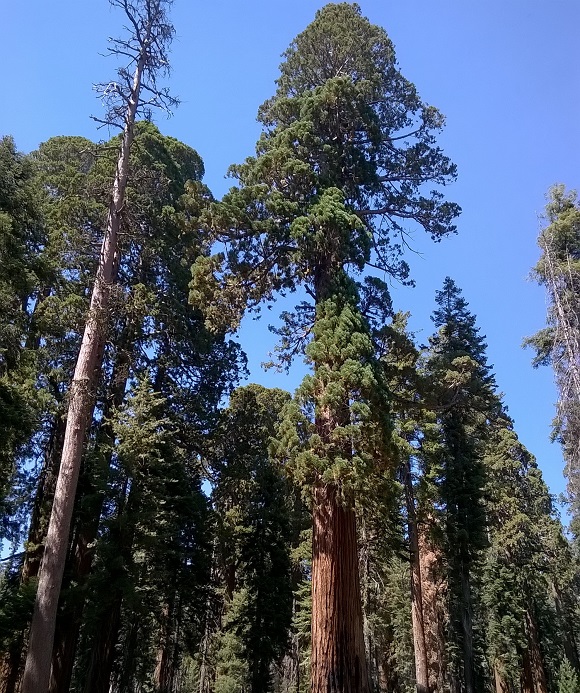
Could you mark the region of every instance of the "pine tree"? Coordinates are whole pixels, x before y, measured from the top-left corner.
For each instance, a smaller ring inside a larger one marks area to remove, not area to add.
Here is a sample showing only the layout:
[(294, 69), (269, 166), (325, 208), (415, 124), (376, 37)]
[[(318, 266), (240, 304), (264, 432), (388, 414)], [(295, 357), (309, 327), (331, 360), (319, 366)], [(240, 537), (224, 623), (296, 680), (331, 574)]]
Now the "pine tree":
[(551, 499), (534, 459), (517, 438), (511, 421), (506, 414), (498, 416), (493, 422), (484, 460), (487, 475), (486, 490), (486, 510), (489, 540), (490, 544), (486, 554), (482, 594), (485, 611), (487, 648), (497, 693), (503, 690), (529, 686), (533, 690), (547, 690), (547, 675), (548, 671), (543, 623), (555, 623), (556, 615), (550, 603), (548, 540), (554, 523)]
[(80, 465), (86, 434), (94, 408), (94, 394), (102, 364), (102, 350), (104, 346), (109, 305), (110, 286), (116, 278), (118, 237), (126, 188), (130, 153), (133, 140), (135, 119), (142, 104), (140, 96), (143, 85), (149, 90), (147, 104), (163, 106), (167, 104), (167, 93), (156, 86), (157, 74), (167, 72), (167, 51), (173, 32), (166, 15), (167, 0), (143, 3), (112, 0), (112, 4), (123, 8), (133, 29), (128, 40), (117, 41), (117, 52), (130, 55), (135, 67), (132, 76), (124, 67), (118, 72), (124, 88), (105, 86), (102, 93), (110, 100), (106, 122), (119, 124), (123, 131), (114, 178), (112, 182), (110, 202), (100, 258), (92, 291), (90, 308), (72, 382), (62, 456), (39, 581), (23, 683), (23, 693), (42, 693), (49, 689), (50, 663), (56, 616)]
[(369, 265), (406, 278), (408, 269), (397, 253), (406, 224), (415, 222), (437, 240), (453, 229), (452, 220), (459, 207), (443, 201), (440, 192), (425, 193), (425, 183), (443, 184), (454, 178), (455, 168), (434, 144), (434, 135), (444, 122), (437, 110), (422, 104), (413, 86), (397, 70), (392, 45), (384, 31), (362, 18), (358, 5), (328, 4), (286, 51), (276, 94), (258, 110), (263, 129), (255, 157), (230, 170), (239, 183), (212, 212), (211, 226), (228, 246), (228, 253), (209, 256), (194, 265), (192, 300), (205, 310), (209, 323), (236, 325), (245, 307), (270, 298), (276, 291), (304, 286), (311, 303), (303, 304), (285, 323), (288, 352), (301, 353), (310, 339), (306, 352), (314, 373), (304, 383), (299, 396), (308, 420), (306, 439), (295, 445), (288, 436), (296, 477), (312, 494), (314, 520), (312, 580), (313, 590), (312, 690), (368, 690), (358, 569), (355, 498), (368, 481), (368, 474), (377, 458), (384, 464), (388, 432), (384, 421), (371, 423), (373, 411), (369, 403), (377, 389), (373, 350), (365, 319), (360, 314), (358, 290), (349, 275)]
[(444, 535), (447, 570), (450, 625), (451, 667), (452, 687), (462, 685), (468, 693), (473, 693), (480, 685), (477, 680), (474, 638), (473, 593), (473, 579), (476, 566), (480, 564), (483, 550), (487, 544), (484, 505), (485, 471), (482, 461), (487, 422), (497, 407), (493, 394), (494, 380), (486, 361), (484, 340), (475, 325), (477, 320), (469, 311), (459, 289), (450, 278), (446, 278), (441, 291), (436, 294), (437, 309), (432, 318), (439, 331), (431, 338), (427, 370), (439, 385), (438, 416), (444, 449), (440, 490), (440, 501), (444, 508)]
[(292, 491), (278, 466), (268, 453), (270, 440), (275, 433), (281, 411), (290, 396), (282, 390), (269, 390), (255, 384), (234, 390), (222, 422), (216, 433), (214, 448), (208, 456), (212, 471), (212, 499), (218, 518), (219, 553), (224, 583), (224, 621), (218, 641), (215, 688), (224, 693), (241, 690), (259, 693), (272, 689), (272, 665), (279, 663), (287, 647), (292, 616), (291, 545), (293, 530), (291, 523)]
[(538, 241), (541, 251), (541, 257), (533, 271), (534, 278), (547, 289), (548, 303), (547, 327), (526, 341), (536, 349), (535, 365), (551, 365), (554, 371), (558, 395), (557, 413), (554, 423), (554, 436), (562, 445), (565, 462), (565, 473), (568, 479), (568, 495), (572, 517), (571, 530), (576, 538), (580, 535), (580, 384), (580, 304), (578, 298), (580, 294), (580, 205), (575, 192), (566, 192), (563, 186), (555, 186), (550, 192), (546, 212), (548, 225), (541, 231)]
[(559, 674), (558, 685), (558, 693), (579, 693), (580, 689), (580, 681), (577, 672), (572, 667), (567, 659), (564, 659), (561, 665)]

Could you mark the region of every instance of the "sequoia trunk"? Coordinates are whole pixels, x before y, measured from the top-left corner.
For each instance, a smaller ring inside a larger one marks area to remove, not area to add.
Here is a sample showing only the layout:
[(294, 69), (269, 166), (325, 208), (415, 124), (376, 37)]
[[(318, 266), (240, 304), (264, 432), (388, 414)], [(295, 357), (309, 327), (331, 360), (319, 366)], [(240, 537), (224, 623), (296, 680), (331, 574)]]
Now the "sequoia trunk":
[(417, 693), (429, 693), (429, 676), (424, 624), (421, 571), (415, 502), (410, 460), (408, 458), (405, 465), (405, 491), (407, 511), (410, 558), (410, 572), (411, 610)]
[(447, 669), (446, 636), (446, 624), (448, 617), (446, 606), (447, 596), (447, 583), (444, 575), (442, 550), (433, 539), (428, 524), (422, 524), (418, 535), (420, 570), (422, 585), (422, 592), (424, 627), (429, 675), (429, 689), (441, 693), (446, 689)]
[(321, 484), (314, 489), (313, 520), (312, 598), (312, 693), (365, 693), (369, 691), (363, 634), (363, 623), (359, 577), (355, 514), (352, 504), (347, 504), (339, 497), (338, 490), (333, 484)]

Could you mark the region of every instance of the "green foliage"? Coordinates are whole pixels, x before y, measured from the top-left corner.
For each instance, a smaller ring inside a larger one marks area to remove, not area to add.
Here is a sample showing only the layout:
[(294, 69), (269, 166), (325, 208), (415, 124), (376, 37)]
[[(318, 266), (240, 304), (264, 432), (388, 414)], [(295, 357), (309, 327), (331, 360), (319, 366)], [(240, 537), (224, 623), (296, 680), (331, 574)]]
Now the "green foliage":
[(580, 693), (580, 680), (577, 672), (572, 667), (568, 659), (564, 658), (560, 666), (558, 681), (558, 693)]
[[(353, 282), (344, 276), (333, 295), (317, 304), (313, 338), (306, 350), (308, 361), (314, 364), (314, 375), (306, 377), (296, 394), (296, 399), (288, 408), (280, 432), (280, 453), (287, 461), (287, 467), (294, 477), (306, 489), (318, 478), (329, 483), (335, 483), (347, 493), (354, 491), (360, 496), (377, 492), (390, 468), (386, 463), (390, 427), (384, 386), (374, 356), (374, 349), (369, 329), (357, 306), (358, 293)], [(323, 436), (315, 422), (330, 416), (329, 412), (338, 412)]]
[(439, 422), (444, 443), (444, 458), (441, 497), (446, 509), (446, 533), (448, 546), (461, 562), (468, 566), (486, 544), (483, 499), (485, 472), (481, 461), (482, 447), (486, 438), (486, 423), (496, 414), (498, 405), (493, 391), (495, 384), (485, 357), (486, 346), (475, 325), (475, 317), (468, 310), (467, 303), (461, 296), (461, 292), (450, 278), (446, 278), (442, 290), (435, 295), (438, 308), (432, 317), (439, 332), (431, 338), (427, 369), (438, 385)]
[[(99, 618), (108, 618), (107, 608), (124, 612), (119, 642), (138, 642), (144, 656), (137, 658), (133, 649), (125, 649), (127, 679), (145, 680), (154, 665), (161, 622), (180, 634), (180, 648), (194, 651), (198, 640), (207, 571), (207, 501), (201, 492), (198, 456), (208, 432), (215, 425), (219, 402), (230, 389), (244, 360), (238, 346), (204, 330), (202, 315), (187, 304), (189, 269), (201, 247), (195, 220), (211, 196), (201, 181), (204, 167), (196, 151), (172, 138), (164, 137), (151, 122), (136, 124), (127, 195), (123, 210), (118, 281), (112, 289), (112, 313), (108, 322), (102, 381), (95, 392), (97, 405), (84, 459), (67, 572), (62, 614), (81, 618), (85, 597), (89, 597), (82, 642), (94, 635)], [(32, 548), (38, 545), (51, 503), (54, 460), (59, 457), (58, 429), (88, 307), (87, 299), (99, 252), (100, 238), (109, 203), (109, 182), (114, 169), (118, 138), (101, 146), (79, 137), (61, 137), (48, 140), (26, 161), (14, 155), (15, 163), (27, 167), (24, 180), (38, 209), (42, 242), (32, 246), (26, 260), (30, 277), (37, 276), (22, 322), (26, 330), (18, 339), (28, 348), (18, 358), (28, 392), (34, 393), (38, 413), (28, 426), (27, 402), (14, 396), (22, 391), (13, 370), (7, 391), (0, 373), (0, 393), (5, 394), (6, 412), (1, 425), (19, 422), (15, 431), (29, 446), (21, 451), (20, 474), (29, 472), (31, 455), (44, 460), (37, 493), (42, 501)], [(129, 393), (147, 382), (160, 400), (150, 409), (152, 435), (162, 431), (165, 438), (157, 442), (130, 429), (138, 418)], [(26, 520), (21, 490), (14, 486), (11, 496), (20, 501), (21, 518), (11, 510), (11, 526)], [(98, 564), (89, 585), (86, 574), (97, 542)], [(157, 452), (144, 454), (143, 469), (132, 461), (142, 446)], [(14, 470), (20, 461), (7, 444), (0, 453), (9, 451), (9, 470)], [(126, 418), (122, 436), (114, 431), (121, 411)], [(136, 632), (131, 609), (142, 617)], [(109, 556), (114, 579), (104, 569)], [(75, 562), (75, 555), (84, 555), (81, 569)], [(176, 598), (182, 592), (191, 595), (188, 599)], [(96, 531), (101, 515), (99, 543)]]
[(217, 514), (220, 568), (224, 577), (224, 601), (225, 617), (219, 637), (216, 673), (216, 690), (232, 690), (265, 691), (271, 687), (271, 666), (280, 661), (286, 649), (292, 617), (292, 594), (290, 544), (294, 530), (291, 525), (292, 492), (280, 469), (270, 457), (268, 451), (270, 439), (274, 435), (281, 411), (290, 396), (285, 392), (252, 385), (234, 390), (215, 437), (214, 448), (208, 456), (212, 471), (212, 499)]
[(43, 229), (40, 219), (37, 192), (33, 184), (33, 169), (31, 161), (17, 152), (12, 137), (3, 137), (0, 141), (0, 539), (11, 533), (7, 517), (14, 509), (8, 497), (17, 467), (17, 457), (21, 455), (37, 420), (39, 399), (34, 390), (34, 356), (26, 341), (31, 307), (34, 303), (44, 271), (43, 263), (39, 259), (39, 251), (44, 239)]
[(440, 528), (447, 584), (447, 606), (449, 617), (449, 631), (446, 645), (450, 662), (450, 675), (458, 682), (462, 680), (469, 686), (482, 685), (476, 653), (480, 646), (478, 623), (477, 578), (483, 557), (483, 550), (488, 546), (484, 498), (486, 471), (482, 460), (488, 433), (488, 424), (499, 412), (498, 401), (494, 394), (495, 383), (485, 356), (486, 346), (460, 290), (450, 278), (446, 278), (441, 291), (436, 294), (437, 308), (432, 317), (438, 332), (431, 338), (426, 368), (434, 390), (440, 441), (440, 446), (435, 455), (438, 459), (433, 470), (438, 475), (430, 489), (439, 491), (432, 498), (433, 507), (442, 509), (441, 513), (430, 512), (432, 517), (440, 514)]
[(552, 621), (556, 619), (548, 600), (550, 587), (547, 577), (549, 573), (547, 540), (552, 522), (552, 507), (550, 498), (534, 459), (517, 438), (510, 419), (505, 414), (494, 421), (484, 460), (487, 474), (486, 493), (486, 508), (490, 546), (486, 553), (482, 598), (485, 611), (487, 647), (491, 662), (501, 661), (504, 678), (514, 686), (518, 686), (523, 665), (522, 657), (529, 647), (527, 621), (529, 614), (549, 613)]
[(423, 194), (426, 183), (444, 184), (455, 177), (455, 168), (434, 144), (434, 136), (444, 121), (436, 109), (422, 104), (413, 86), (397, 71), (392, 44), (383, 30), (362, 17), (358, 5), (330, 4), (319, 10), (313, 23), (295, 39), (286, 53), (276, 94), (261, 106), (258, 117), (264, 128), (254, 156), (229, 171), (239, 182), (219, 203), (212, 206), (206, 220), (215, 238), (227, 243), (227, 251), (200, 259), (193, 268), (192, 301), (205, 311), (208, 324), (235, 326), (246, 305), (255, 306), (278, 290), (293, 289), (302, 283), (316, 298), (322, 272), (334, 275), (344, 267), (359, 270), (369, 263), (390, 274), (407, 277), (408, 267), (400, 259), (402, 225), (413, 221), (437, 239), (454, 230), (452, 220), (460, 209), (454, 204), (443, 202), (439, 191)]
[(580, 430), (580, 370), (578, 365), (580, 357), (580, 306), (578, 299), (580, 292), (580, 204), (575, 191), (567, 192), (561, 184), (550, 189), (546, 210), (547, 226), (541, 231), (538, 241), (541, 251), (541, 256), (532, 273), (537, 282), (546, 288), (548, 299), (547, 326), (525, 342), (535, 349), (534, 365), (552, 365), (559, 394), (552, 436), (561, 443), (566, 464), (565, 471), (568, 481), (567, 489), (571, 515), (571, 530), (577, 542), (580, 535), (580, 455), (577, 442)]

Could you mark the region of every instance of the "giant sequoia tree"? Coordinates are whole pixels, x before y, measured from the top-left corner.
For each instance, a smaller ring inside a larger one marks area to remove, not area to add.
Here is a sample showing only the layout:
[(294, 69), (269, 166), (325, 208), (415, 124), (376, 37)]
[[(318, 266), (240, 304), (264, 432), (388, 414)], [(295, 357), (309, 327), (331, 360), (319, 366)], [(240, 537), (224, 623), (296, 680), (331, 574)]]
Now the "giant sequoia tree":
[[(441, 193), (425, 188), (430, 183), (444, 184), (455, 177), (455, 168), (435, 145), (434, 136), (444, 122), (437, 109), (425, 105), (397, 68), (393, 47), (385, 32), (362, 17), (357, 4), (328, 4), (286, 51), (276, 94), (258, 110), (263, 129), (255, 156), (230, 170), (239, 183), (211, 213), (210, 225), (227, 250), (194, 264), (192, 300), (205, 308), (208, 321), (215, 325), (229, 319), (234, 326), (248, 302), (254, 306), (278, 290), (304, 288), (309, 299), (284, 320), (283, 343), (293, 354), (305, 350), (314, 371), (299, 391), (304, 413), (293, 412), (300, 429), (292, 436), (287, 428), (288, 454), (296, 477), (310, 492), (313, 505), (313, 596), (312, 691), (368, 690), (363, 640), (354, 502), (367, 483), (376, 461), (385, 462), (388, 430), (385, 421), (372, 421), (384, 407), (372, 407), (372, 399), (380, 393), (368, 325), (360, 309), (360, 288), (352, 277), (369, 265), (395, 276), (408, 277), (408, 267), (399, 257), (407, 229), (416, 224), (437, 240), (452, 230), (458, 206), (443, 201)], [(377, 280), (372, 288), (386, 291)]]

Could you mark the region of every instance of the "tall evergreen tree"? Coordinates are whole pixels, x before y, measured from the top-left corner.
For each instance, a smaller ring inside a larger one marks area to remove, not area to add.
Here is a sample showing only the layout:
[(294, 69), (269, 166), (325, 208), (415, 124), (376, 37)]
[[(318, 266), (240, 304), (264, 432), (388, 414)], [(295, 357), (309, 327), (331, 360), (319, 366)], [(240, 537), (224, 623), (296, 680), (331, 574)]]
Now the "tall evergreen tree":
[(475, 566), (480, 564), (483, 550), (487, 543), (484, 505), (485, 471), (482, 460), (487, 423), (497, 407), (493, 394), (494, 380), (486, 361), (484, 339), (479, 333), (474, 315), (469, 312), (467, 302), (462, 298), (460, 290), (450, 278), (446, 278), (441, 291), (436, 294), (437, 308), (432, 318), (438, 331), (431, 339), (427, 368), (433, 379), (439, 384), (438, 415), (444, 451), (440, 487), (440, 501), (444, 508), (445, 553), (448, 567), (451, 661), (451, 682), (453, 691), (463, 687), (467, 693), (481, 689), (481, 683), (476, 676), (476, 667), (473, 626), (473, 579)]
[(292, 530), (291, 523), (292, 491), (278, 464), (269, 454), (270, 439), (274, 436), (282, 409), (289, 399), (288, 392), (251, 385), (234, 391), (215, 438), (215, 445), (208, 456), (212, 471), (212, 499), (217, 516), (219, 554), (224, 583), (224, 620), (218, 643), (215, 690), (224, 693), (239, 691), (262, 693), (271, 690), (273, 665), (280, 661), (288, 643), (292, 612), (291, 552)]
[(144, 87), (148, 92), (146, 102), (150, 105), (167, 106), (167, 93), (157, 88), (157, 75), (168, 72), (167, 50), (174, 31), (166, 16), (168, 0), (141, 1), (111, 0), (112, 4), (121, 7), (126, 13), (131, 29), (127, 40), (118, 40), (116, 44), (117, 54), (129, 55), (132, 74), (126, 67), (119, 70), (120, 81), (112, 90), (109, 85), (103, 87), (103, 93), (109, 102), (106, 122), (119, 125), (123, 131), (114, 178), (111, 187), (109, 211), (87, 319), (71, 387), (62, 456), (39, 581), (23, 683), (23, 693), (42, 693), (49, 690), (50, 658), (54, 636), (55, 622), (74, 502), (85, 438), (94, 407), (94, 395), (102, 365), (102, 352), (105, 342), (111, 284), (115, 281), (118, 266), (117, 247), (126, 190), (129, 161), (137, 113), (144, 108), (140, 93)]
[(205, 310), (210, 324), (236, 323), (246, 304), (254, 306), (277, 291), (303, 286), (311, 302), (302, 306), (286, 323), (289, 351), (301, 352), (310, 339), (306, 352), (314, 373), (304, 382), (299, 396), (306, 413), (307, 441), (288, 437), (296, 476), (310, 491), (313, 503), (313, 598), (312, 691), (369, 690), (364, 648), (354, 504), (359, 491), (367, 485), (375, 459), (385, 460), (384, 450), (388, 436), (385, 422), (372, 422), (371, 400), (379, 391), (372, 365), (374, 355), (367, 324), (360, 312), (358, 290), (350, 276), (370, 264), (390, 274), (406, 277), (408, 268), (399, 255), (407, 224), (415, 222), (437, 240), (451, 231), (458, 206), (443, 201), (440, 192), (425, 192), (426, 183), (444, 184), (455, 176), (455, 168), (435, 145), (434, 136), (444, 122), (437, 110), (422, 103), (413, 86), (398, 72), (392, 45), (384, 31), (362, 17), (358, 5), (328, 4), (285, 53), (276, 94), (258, 110), (263, 129), (255, 157), (230, 170), (239, 182), (211, 214), (211, 226), (227, 247), (227, 252), (207, 257), (194, 265), (192, 300)]
[[(507, 690), (548, 691), (550, 676), (555, 679), (555, 671), (550, 672), (564, 642), (572, 643), (564, 622), (560, 623), (556, 612), (550, 575), (558, 572), (552, 544), (562, 530), (553, 516), (552, 501), (534, 459), (518, 439), (511, 420), (504, 414), (493, 421), (484, 459), (487, 474), (486, 489), (486, 513), (490, 546), (486, 552), (484, 577), (482, 587), (488, 655), (497, 693)], [(575, 647), (567, 647), (571, 656), (575, 655)]]
[(533, 270), (533, 277), (546, 289), (548, 297), (547, 327), (526, 341), (537, 350), (534, 365), (547, 364), (553, 366), (558, 392), (557, 410), (554, 424), (554, 436), (562, 445), (565, 462), (565, 473), (568, 479), (568, 494), (572, 516), (571, 529), (577, 541), (580, 534), (580, 295), (580, 204), (575, 192), (567, 192), (562, 185), (552, 188), (546, 209), (547, 225), (540, 233), (538, 240), (542, 255)]
[(33, 388), (34, 380), (33, 355), (27, 347), (27, 335), (32, 307), (37, 298), (44, 271), (43, 263), (39, 260), (40, 250), (45, 240), (38, 207), (38, 196), (32, 181), (33, 175), (32, 161), (17, 152), (14, 142), (9, 136), (0, 139), (0, 542), (10, 534), (8, 524), (9, 508), (5, 505), (16, 471), (18, 455), (33, 429), (36, 417), (36, 397)]
[[(187, 305), (189, 266), (198, 251), (197, 232), (192, 223), (185, 227), (198, 212), (189, 205), (187, 211), (180, 205), (186, 188), (202, 202), (210, 195), (200, 181), (204, 167), (196, 152), (176, 140), (162, 136), (153, 124), (145, 122), (137, 124), (123, 219), (118, 277), (113, 294), (114, 316), (109, 322), (109, 342), (104, 351), (103, 380), (96, 393), (96, 411), (87, 441), (66, 569), (66, 584), (76, 585), (74, 590), (67, 589), (67, 607), (60, 610), (53, 662), (52, 689), (65, 687), (71, 675), (86, 590), (83, 586), (91, 569), (101, 512), (106, 508), (108, 468), (115, 454), (111, 424), (115, 410), (123, 404), (131, 379), (151, 370), (157, 388), (167, 397), (179, 425), (181, 445), (199, 451), (204, 433), (210, 428), (220, 399), (238, 373), (238, 348), (204, 331), (200, 314)], [(98, 262), (98, 242), (108, 203), (108, 182), (115, 166), (113, 153), (117, 139), (101, 148), (85, 139), (62, 137), (45, 142), (31, 158), (37, 195), (41, 198), (46, 240), (39, 257), (45, 270), (31, 312), (26, 339), (30, 350), (34, 350), (35, 372), (32, 381), (43, 402), (39, 424), (32, 439), (33, 454), (44, 460), (33, 510), (22, 578), (24, 594), (28, 582), (37, 575), (53, 496), (64, 431), (63, 406), (82, 332), (91, 277)], [(14, 642), (13, 676), (2, 678), (17, 681), (22, 634)]]

